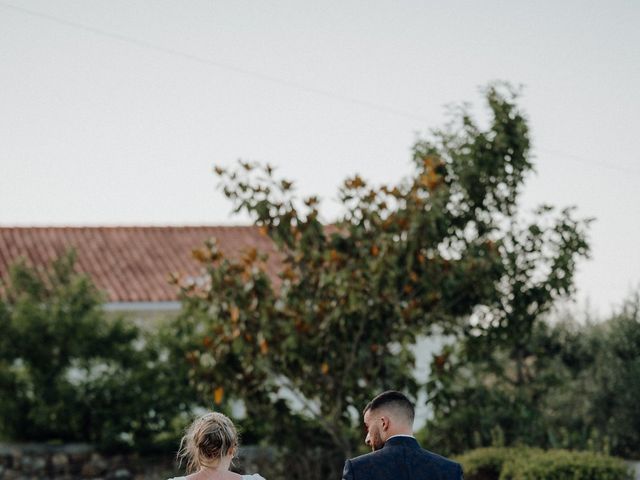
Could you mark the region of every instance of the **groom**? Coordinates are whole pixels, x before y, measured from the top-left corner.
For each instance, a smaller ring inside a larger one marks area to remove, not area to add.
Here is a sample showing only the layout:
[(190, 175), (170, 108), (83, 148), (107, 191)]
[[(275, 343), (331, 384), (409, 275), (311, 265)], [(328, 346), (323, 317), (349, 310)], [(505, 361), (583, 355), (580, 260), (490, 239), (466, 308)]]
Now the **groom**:
[(387, 391), (375, 397), (364, 409), (364, 422), (367, 433), (365, 443), (371, 447), (374, 452), (346, 460), (343, 473), (343, 480), (429, 480), (433, 479), (446, 480), (463, 480), (462, 468), (459, 464), (421, 448), (413, 435), (414, 406), (406, 396), (396, 391)]

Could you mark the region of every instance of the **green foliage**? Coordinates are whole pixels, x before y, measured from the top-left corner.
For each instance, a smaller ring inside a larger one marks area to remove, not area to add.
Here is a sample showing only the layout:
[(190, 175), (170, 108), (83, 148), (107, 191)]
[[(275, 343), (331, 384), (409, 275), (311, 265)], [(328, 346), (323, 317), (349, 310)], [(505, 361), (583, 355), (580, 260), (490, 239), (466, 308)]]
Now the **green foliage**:
[(482, 448), (471, 451), (457, 458), (463, 467), (466, 480), (563, 480), (567, 479), (584, 480), (632, 480), (633, 476), (629, 468), (624, 462), (617, 458), (591, 452), (576, 452), (564, 450), (556, 450), (544, 451), (537, 448)]
[(519, 384), (515, 362), (504, 349), (497, 348), (487, 353), (485, 358), (470, 357), (468, 339), (462, 339), (458, 344), (434, 358), (429, 384), (434, 415), (427, 424), (425, 436), (427, 445), (445, 453), (457, 453), (482, 446), (525, 445), (548, 446), (547, 429), (542, 419), (543, 398), (555, 388), (560, 388), (565, 377), (553, 345), (546, 341), (550, 335), (548, 327), (540, 322), (532, 334), (527, 348), (530, 353), (526, 358), (527, 366), (527, 382)]
[(505, 463), (500, 476), (500, 480), (563, 480), (569, 478), (576, 480), (633, 480), (633, 475), (628, 466), (620, 459), (590, 452), (574, 452), (563, 450), (554, 450), (527, 456), (517, 457), (512, 461)]
[[(241, 162), (236, 170), (217, 168), (223, 190), (237, 211), (247, 211), (264, 233), (272, 239), (279, 252), (278, 282), (271, 282), (263, 255), (251, 249), (240, 259), (225, 258), (213, 241), (194, 253), (208, 273), (198, 282), (176, 279), (182, 290), (184, 314), (175, 325), (176, 338), (191, 369), (191, 378), (203, 394), (223, 405), (230, 398), (244, 399), (249, 415), (263, 418), (269, 425), (290, 424), (291, 428), (284, 438), (303, 439), (309, 425), (320, 428), (334, 451), (350, 456), (362, 441), (355, 434), (361, 408), (374, 394), (391, 387), (415, 394), (418, 388), (411, 376), (414, 360), (410, 348), (418, 334), (428, 334), (434, 325), (451, 332), (479, 304), (494, 303), (504, 266), (500, 257), (501, 226), (512, 213), (523, 178), (532, 168), (528, 158), (529, 141), (526, 121), (515, 105), (516, 95), (504, 86), (492, 86), (485, 91), (491, 120), (486, 130), (481, 129), (465, 111), (453, 119), (450, 127), (416, 143), (413, 153), (413, 174), (396, 185), (371, 186), (358, 175), (346, 180), (338, 193), (345, 213), (329, 227), (321, 222), (317, 197), (297, 199), (290, 181), (275, 178), (273, 168)], [(275, 442), (284, 437), (273, 435)]]
[(543, 451), (539, 449), (522, 447), (512, 448), (491, 447), (489, 448), (478, 448), (470, 451), (460, 456), (456, 457), (456, 461), (462, 464), (465, 478), (468, 480), (498, 480), (505, 464), (514, 461), (515, 459), (528, 460), (531, 456), (541, 454)]
[(517, 384), (516, 370), (507, 348), (496, 348), (483, 359), (476, 357), (470, 362), (469, 339), (464, 340), (434, 360), (434, 374), (440, 387), (433, 402), (436, 414), (423, 433), (426, 446), (440, 447), (443, 452), (459, 452), (480, 446), (525, 444), (548, 448), (572, 448), (610, 453), (628, 458), (640, 458), (640, 411), (637, 407), (640, 369), (640, 305), (637, 295), (626, 303), (622, 309), (607, 320), (596, 323), (584, 323), (570, 317), (561, 322), (538, 321), (529, 341), (525, 384)]
[(161, 433), (170, 430), (168, 423), (190, 402), (188, 391), (169, 363), (158, 338), (143, 335), (135, 326), (120, 319), (107, 320), (101, 307), (101, 296), (88, 278), (73, 271), (74, 255), (70, 253), (55, 260), (49, 269), (36, 270), (21, 262), (13, 266), (0, 298), (0, 329), (3, 333), (0, 342), (0, 432), (12, 440), (46, 441), (89, 441), (106, 448), (125, 447), (144, 449), (158, 443)]
[(589, 324), (579, 327), (573, 322), (566, 322), (555, 327), (553, 333), (556, 338), (563, 339), (559, 355), (564, 372), (562, 386), (544, 399), (545, 418), (556, 442), (562, 446), (596, 449), (629, 458), (640, 458), (640, 411), (637, 407), (640, 389), (640, 298), (637, 294), (625, 303), (621, 309), (604, 322)]
[(428, 444), (437, 445), (444, 452), (460, 452), (469, 448), (493, 445), (497, 431), (507, 445), (522, 444), (547, 446), (549, 432), (542, 420), (541, 401), (552, 389), (560, 387), (565, 379), (561, 370), (556, 369), (561, 362), (556, 355), (560, 347), (543, 318), (558, 298), (569, 295), (573, 289), (573, 279), (578, 259), (589, 254), (586, 232), (590, 220), (575, 220), (569, 208), (554, 216), (553, 208), (544, 206), (538, 210), (532, 222), (524, 225), (513, 218), (498, 248), (502, 265), (502, 275), (497, 284), (495, 301), (477, 308), (466, 326), (462, 340), (455, 346), (434, 357), (429, 381), (427, 386), (434, 417), (428, 426)]
[[(640, 394), (640, 324), (640, 300), (637, 295), (622, 310), (603, 326), (602, 345), (592, 363), (590, 370), (598, 387), (593, 393), (593, 406), (591, 412), (595, 421), (595, 428), (607, 435), (611, 450), (617, 454), (640, 459), (640, 410), (637, 405)], [(596, 329), (594, 335), (599, 334)]]

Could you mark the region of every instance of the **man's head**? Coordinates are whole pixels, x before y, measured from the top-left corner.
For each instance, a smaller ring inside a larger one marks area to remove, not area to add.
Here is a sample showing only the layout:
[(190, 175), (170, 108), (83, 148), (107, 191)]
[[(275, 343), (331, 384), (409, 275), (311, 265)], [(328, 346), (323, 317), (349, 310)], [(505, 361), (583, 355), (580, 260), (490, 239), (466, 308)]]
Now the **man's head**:
[(363, 411), (365, 428), (367, 432), (365, 443), (371, 447), (374, 451), (383, 447), (387, 439), (392, 436), (401, 434), (408, 435), (412, 435), (413, 431), (414, 409), (413, 405), (409, 399), (403, 394), (397, 391), (387, 391), (380, 394), (367, 404)]

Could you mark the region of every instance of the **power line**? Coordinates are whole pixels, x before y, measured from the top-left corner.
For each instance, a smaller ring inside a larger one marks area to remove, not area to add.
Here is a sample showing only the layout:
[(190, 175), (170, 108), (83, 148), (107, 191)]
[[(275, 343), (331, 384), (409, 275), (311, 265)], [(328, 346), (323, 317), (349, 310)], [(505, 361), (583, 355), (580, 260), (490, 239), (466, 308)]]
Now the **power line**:
[(566, 152), (552, 149), (538, 148), (537, 150), (544, 153), (560, 156), (573, 161), (580, 163), (593, 165), (598, 167), (617, 171), (623, 173), (636, 175), (640, 176), (640, 170), (638, 170), (616, 165), (606, 162), (596, 161), (580, 156)]
[(422, 115), (393, 107), (348, 96), (274, 76), (203, 57), (186, 52), (165, 47), (143, 40), (64, 19), (59, 17), (0, 2), (0, 7), (6, 8), (27, 15), (43, 19), (69, 27), (79, 29), (94, 34), (113, 39), (176, 57), (225, 70), (296, 89), (305, 92), (320, 95), (337, 100), (350, 103), (394, 115), (427, 122), (427, 118)]
[[(55, 16), (9, 4), (0, 1), (0, 7), (30, 16), (35, 17), (94, 34), (134, 45), (138, 47), (181, 58), (185, 60), (194, 62), (281, 85), (301, 91), (324, 96), (336, 100), (356, 105), (385, 113), (416, 120), (429, 121), (425, 116), (393, 107), (348, 96), (274, 76), (269, 75), (241, 67), (162, 46), (143, 40), (76, 22)], [(566, 152), (555, 150), (537, 148), (538, 151), (561, 156), (580, 163), (588, 164), (628, 174), (640, 175), (640, 171), (603, 162), (598, 162)]]

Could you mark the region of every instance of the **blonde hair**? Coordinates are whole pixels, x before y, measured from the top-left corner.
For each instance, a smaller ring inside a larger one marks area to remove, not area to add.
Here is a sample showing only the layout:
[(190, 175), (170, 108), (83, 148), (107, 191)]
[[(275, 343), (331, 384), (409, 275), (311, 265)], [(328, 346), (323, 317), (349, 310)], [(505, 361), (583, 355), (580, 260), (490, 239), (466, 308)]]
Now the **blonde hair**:
[(177, 456), (181, 465), (183, 460), (187, 460), (187, 472), (192, 473), (203, 467), (212, 467), (217, 465), (223, 457), (227, 456), (239, 444), (238, 433), (232, 421), (227, 416), (213, 411), (197, 419), (188, 427), (185, 434), (182, 438)]

